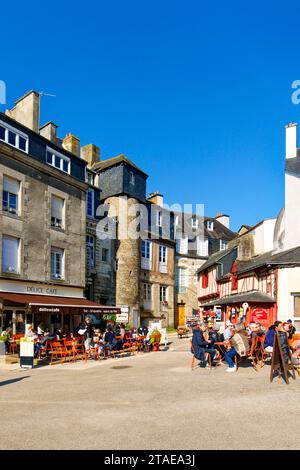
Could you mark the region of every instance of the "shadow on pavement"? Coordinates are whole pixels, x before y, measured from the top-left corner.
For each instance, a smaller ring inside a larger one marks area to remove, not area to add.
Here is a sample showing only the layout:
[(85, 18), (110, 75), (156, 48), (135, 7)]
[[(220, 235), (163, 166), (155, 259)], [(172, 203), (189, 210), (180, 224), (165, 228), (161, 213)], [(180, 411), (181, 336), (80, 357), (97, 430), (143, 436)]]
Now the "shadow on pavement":
[(29, 376), (26, 376), (22, 377), (8, 380), (1, 382), (0, 381), (0, 386), (3, 386), (8, 385), (12, 383), (20, 381), (26, 378), (31, 377)]

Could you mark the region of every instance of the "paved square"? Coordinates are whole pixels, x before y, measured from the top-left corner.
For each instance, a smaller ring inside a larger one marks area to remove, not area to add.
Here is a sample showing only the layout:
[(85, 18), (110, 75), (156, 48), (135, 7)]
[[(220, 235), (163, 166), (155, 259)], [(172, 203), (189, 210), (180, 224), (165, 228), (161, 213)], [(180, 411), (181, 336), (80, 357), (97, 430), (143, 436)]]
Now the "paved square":
[(169, 351), (138, 355), (134, 357), (97, 362), (67, 364), (30, 370), (1, 370), (0, 393), (0, 411), (2, 423), (0, 434), (0, 449), (172, 449), (300, 449), (298, 416), (300, 412), (300, 377), (288, 385), (276, 378), (271, 384), (269, 380), (270, 367), (266, 366), (257, 373), (252, 367), (241, 367), (235, 374), (226, 374), (226, 366), (211, 370), (190, 369), (191, 358), (188, 339), (179, 340), (173, 336)]

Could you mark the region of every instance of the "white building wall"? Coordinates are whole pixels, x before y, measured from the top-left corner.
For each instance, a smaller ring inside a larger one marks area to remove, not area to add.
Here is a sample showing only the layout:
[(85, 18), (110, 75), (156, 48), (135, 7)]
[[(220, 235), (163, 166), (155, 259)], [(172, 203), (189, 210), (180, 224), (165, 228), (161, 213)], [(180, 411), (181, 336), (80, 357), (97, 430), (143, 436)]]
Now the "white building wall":
[(300, 267), (293, 268), (283, 268), (278, 270), (278, 278), (277, 301), (278, 309), (277, 316), (278, 320), (285, 321), (289, 319), (293, 319), (293, 309), (294, 311), (293, 300), (294, 300), (292, 294), (300, 293)]
[(276, 219), (266, 219), (262, 224), (255, 228), (254, 243), (255, 254), (258, 255), (273, 250), (274, 228), (276, 223)]
[(300, 219), (299, 215), (300, 211), (300, 178), (286, 173), (285, 178), (285, 229), (284, 250), (290, 249), (300, 245)]

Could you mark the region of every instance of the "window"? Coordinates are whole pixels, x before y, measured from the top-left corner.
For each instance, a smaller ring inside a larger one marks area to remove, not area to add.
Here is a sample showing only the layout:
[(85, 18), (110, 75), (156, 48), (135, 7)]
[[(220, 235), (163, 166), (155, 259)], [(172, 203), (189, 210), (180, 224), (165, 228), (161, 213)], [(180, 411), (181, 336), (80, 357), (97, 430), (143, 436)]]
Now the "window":
[(92, 189), (88, 189), (86, 195), (86, 206), (87, 216), (92, 217), (94, 217), (94, 192)]
[(207, 221), (207, 230), (212, 231), (214, 230), (214, 225), (213, 221)]
[(95, 175), (93, 173), (87, 172), (87, 181), (90, 185), (94, 185), (95, 183)]
[(164, 303), (167, 302), (167, 287), (165, 286), (160, 286), (160, 302)]
[(58, 248), (52, 248), (51, 251), (51, 278), (54, 279), (63, 279), (63, 265), (64, 251)]
[(197, 237), (197, 255), (200, 256), (208, 256), (208, 239), (206, 239), (204, 240), (199, 237)]
[(143, 286), (143, 290), (144, 298), (145, 301), (151, 301), (152, 297), (152, 293), (151, 284), (146, 284), (146, 282)]
[(177, 273), (177, 287), (178, 293), (185, 293), (187, 289), (187, 272), (186, 268), (178, 268)]
[(46, 161), (47, 163), (66, 173), (70, 174), (70, 159), (62, 154), (59, 153), (55, 151), (48, 147), (47, 146)]
[(294, 316), (293, 321), (294, 319), (294, 325), (297, 331), (300, 331), (300, 294), (292, 296), (294, 297)]
[(63, 228), (63, 218), (64, 200), (54, 196), (52, 196), (51, 201), (51, 227), (62, 228)]
[(115, 270), (118, 271), (119, 269), (119, 259), (116, 259), (115, 262)]
[(157, 218), (156, 225), (159, 227), (163, 226), (162, 225), (162, 213), (163, 212), (159, 211), (157, 213)]
[(223, 240), (220, 240), (220, 251), (222, 251), (226, 250), (228, 246), (228, 242)]
[(108, 260), (109, 250), (105, 248), (102, 248), (102, 261), (104, 262), (108, 262)]
[(162, 264), (167, 264), (167, 248), (165, 246), (161, 246), (160, 244), (159, 249), (159, 262)]
[(25, 152), (28, 153), (28, 136), (20, 131), (7, 124), (2, 121), (0, 121), (0, 140)]
[(2, 206), (3, 210), (12, 214), (18, 214), (18, 202), (19, 196), (20, 184), (18, 181), (5, 176), (4, 175), (3, 182), (3, 201)]
[(92, 236), (88, 235), (86, 238), (86, 242), (87, 258), (87, 264), (90, 268), (95, 266), (95, 238)]
[(134, 186), (135, 184), (135, 176), (133, 172), (131, 170), (130, 175), (130, 184)]
[(159, 245), (159, 272), (163, 273), (167, 273), (167, 247)]
[(3, 236), (2, 243), (2, 273), (10, 273), (19, 274), (19, 252), (20, 240), (16, 238), (5, 236)]
[(204, 289), (208, 288), (208, 273), (206, 272), (205, 271), (202, 275), (202, 288)]
[(150, 259), (151, 245), (149, 241), (144, 241), (143, 239), (142, 244), (142, 257), (148, 259)]
[(192, 220), (192, 227), (193, 229), (197, 229), (198, 227), (198, 221), (196, 217), (193, 217)]
[(188, 238), (187, 236), (183, 236), (181, 239), (177, 239), (176, 244), (176, 249), (178, 253), (183, 254), (187, 254), (188, 252)]
[(152, 250), (151, 249), (151, 242), (143, 240), (142, 243), (142, 251), (141, 268), (144, 269), (150, 270), (151, 268), (151, 254)]

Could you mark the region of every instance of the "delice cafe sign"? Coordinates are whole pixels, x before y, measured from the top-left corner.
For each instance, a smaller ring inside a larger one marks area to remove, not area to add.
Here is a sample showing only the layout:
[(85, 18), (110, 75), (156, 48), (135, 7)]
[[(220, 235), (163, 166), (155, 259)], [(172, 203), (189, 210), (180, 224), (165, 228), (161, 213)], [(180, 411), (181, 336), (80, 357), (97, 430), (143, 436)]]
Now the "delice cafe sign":
[(1, 280), (1, 286), (0, 291), (7, 292), (19, 293), (24, 294), (31, 294), (51, 296), (72, 297), (83, 298), (83, 290), (79, 288), (72, 288), (64, 286), (60, 286), (44, 284), (36, 283), (30, 283), (18, 281), (8, 280)]

